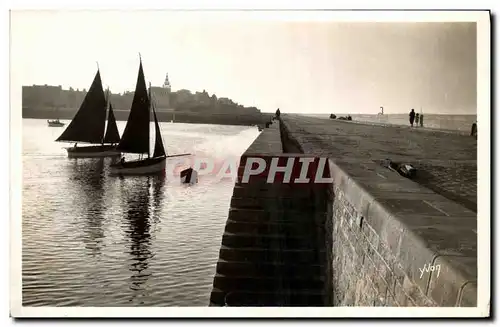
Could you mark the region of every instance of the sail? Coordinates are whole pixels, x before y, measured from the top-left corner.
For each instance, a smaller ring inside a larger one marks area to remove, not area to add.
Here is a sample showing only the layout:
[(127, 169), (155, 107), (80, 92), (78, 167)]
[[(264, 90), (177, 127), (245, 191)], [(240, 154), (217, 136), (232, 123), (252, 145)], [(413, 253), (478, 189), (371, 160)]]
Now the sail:
[(110, 104), (109, 103), (108, 122), (106, 132), (103, 141), (103, 143), (119, 143), (120, 141), (120, 137), (115, 117), (112, 109), (112, 105)]
[(159, 125), (154, 107), (153, 106), (153, 111), (155, 127), (155, 145), (153, 157), (165, 156), (165, 150), (164, 148), (162, 139)]
[(106, 101), (99, 70), (98, 70), (88, 92), (85, 97), (78, 111), (68, 126), (56, 141), (71, 142), (82, 142), (87, 143), (100, 144), (102, 140), (105, 128), (106, 112)]
[(150, 115), (149, 107), (150, 105), (150, 101), (147, 90), (142, 65), (142, 61), (139, 67), (139, 71), (134, 95), (130, 112), (127, 123), (120, 142), (116, 149), (126, 153), (149, 153), (149, 137)]

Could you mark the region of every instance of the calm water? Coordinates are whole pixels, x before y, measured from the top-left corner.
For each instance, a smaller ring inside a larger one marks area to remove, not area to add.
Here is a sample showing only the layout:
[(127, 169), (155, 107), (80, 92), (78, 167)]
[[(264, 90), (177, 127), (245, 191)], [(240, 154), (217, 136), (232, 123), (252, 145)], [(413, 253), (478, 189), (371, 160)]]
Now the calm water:
[[(424, 114), (424, 127), (448, 130), (454, 130), (466, 132), (470, 132), (472, 124), (477, 120), (477, 115), (450, 115), (428, 114)], [(408, 114), (387, 114), (383, 116), (373, 115), (368, 115), (354, 114), (352, 116), (353, 120), (371, 122), (383, 123), (409, 126), (409, 119)], [(329, 118), (329, 114), (313, 114), (309, 116), (315, 116), (325, 118)], [(337, 114), (337, 117), (343, 116), (347, 116), (347, 114)]]
[[(179, 181), (148, 177), (127, 177), (123, 179), (107, 175), (110, 159), (68, 159), (62, 143), (54, 142), (64, 128), (48, 128), (45, 120), (25, 119), (23, 123), (23, 262), (23, 306), (207, 306), (223, 231), (227, 217), (233, 185), (231, 180), (216, 181), (213, 176), (200, 176), (200, 183), (193, 186), (181, 185)], [(259, 134), (255, 128), (230, 126), (177, 124), (163, 123), (161, 127), (165, 145), (169, 153), (189, 153), (220, 158), (240, 156)], [(121, 134), (126, 122), (118, 122)]]

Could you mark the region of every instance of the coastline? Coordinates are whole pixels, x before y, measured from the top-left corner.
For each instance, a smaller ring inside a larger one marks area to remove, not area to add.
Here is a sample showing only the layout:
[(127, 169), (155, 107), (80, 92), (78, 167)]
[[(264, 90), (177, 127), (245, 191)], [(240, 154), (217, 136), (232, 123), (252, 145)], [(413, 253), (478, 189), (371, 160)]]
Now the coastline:
[[(418, 126), (412, 130), (417, 130), (435, 132), (441, 132), (465, 134), (470, 135), (471, 128), (473, 123), (477, 123), (477, 114), (462, 114), (428, 113), (424, 115), (424, 122), (423, 127)], [(377, 126), (383, 126), (401, 128), (410, 128), (408, 118), (408, 114), (394, 114), (385, 114), (382, 116), (375, 114), (349, 114), (353, 119), (349, 122), (354, 122)], [(329, 115), (321, 114), (298, 114), (298, 116), (332, 120), (333, 121), (339, 119), (330, 119)], [(336, 114), (337, 118), (348, 116)]]
[[(242, 125), (246, 126), (263, 125), (271, 119), (272, 113), (242, 113), (236, 112), (235, 114), (216, 112), (211, 112), (207, 110), (206, 112), (172, 111), (157, 111), (157, 117), (160, 122), (169, 122), (173, 120), (177, 123), (208, 124), (233, 125)], [(72, 120), (77, 110), (62, 110), (55, 112), (55, 110), (23, 108), (22, 113), (22, 118), (33, 119), (53, 119)], [(117, 121), (126, 121), (130, 111), (113, 109), (114, 114)]]

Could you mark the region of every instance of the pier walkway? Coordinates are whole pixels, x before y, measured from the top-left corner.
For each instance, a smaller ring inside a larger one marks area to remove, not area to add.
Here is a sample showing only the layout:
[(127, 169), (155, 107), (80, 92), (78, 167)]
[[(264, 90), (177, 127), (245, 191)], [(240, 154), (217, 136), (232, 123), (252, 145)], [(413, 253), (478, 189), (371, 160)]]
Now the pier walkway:
[(475, 138), (453, 133), (444, 133), (433, 130), (423, 130), (402, 126), (386, 126), (356, 123), (295, 115), (285, 115), (284, 119), (290, 133), (299, 143), (303, 152), (309, 154), (328, 157), (341, 160), (368, 161), (378, 162), (388, 158), (393, 161), (411, 163), (418, 171), (418, 176), (415, 182), (477, 213), (477, 142)]

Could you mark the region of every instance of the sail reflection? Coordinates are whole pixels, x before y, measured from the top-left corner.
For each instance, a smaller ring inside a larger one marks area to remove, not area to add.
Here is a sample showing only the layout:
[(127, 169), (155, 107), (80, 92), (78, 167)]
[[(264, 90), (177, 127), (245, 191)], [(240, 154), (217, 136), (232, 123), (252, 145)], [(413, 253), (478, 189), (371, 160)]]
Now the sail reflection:
[(86, 248), (92, 256), (100, 255), (102, 244), (104, 238), (103, 223), (105, 207), (104, 202), (104, 184), (105, 180), (104, 173), (104, 158), (97, 159), (75, 160), (71, 166), (70, 173), (70, 178), (78, 191), (78, 206), (81, 210), (84, 218), (83, 223), (83, 227), (81, 230), (83, 234), (82, 238)]
[(164, 189), (166, 178), (165, 176), (161, 175), (159, 176), (152, 176), (151, 179), (153, 186), (152, 185), (153, 191), (152, 190), (153, 204), (153, 213), (154, 221), (157, 221), (158, 218), (159, 220), (161, 205), (164, 201)]
[(136, 292), (135, 297), (139, 297), (141, 293), (146, 291), (144, 286), (151, 274), (148, 270), (150, 261), (154, 255), (151, 250), (152, 242), (153, 226), (159, 210), (165, 183), (164, 177), (154, 176), (142, 178), (132, 179), (123, 182), (128, 186), (122, 190), (126, 195), (126, 199), (128, 203), (128, 208), (126, 213), (127, 223), (126, 233), (130, 242), (129, 246), (131, 258), (131, 263), (128, 269), (133, 273), (130, 279), (130, 288)]
[(123, 185), (128, 184), (121, 190), (126, 194), (125, 199), (127, 203), (126, 220), (126, 228), (125, 232), (129, 240), (129, 253), (131, 256), (131, 261), (129, 269), (133, 274), (130, 278), (130, 288), (135, 291), (141, 291), (143, 284), (147, 281), (151, 274), (147, 270), (152, 253), (150, 249), (151, 245), (151, 235), (150, 230), (151, 226), (150, 219), (150, 194), (151, 182), (149, 178), (132, 178), (128, 180), (122, 180)]

